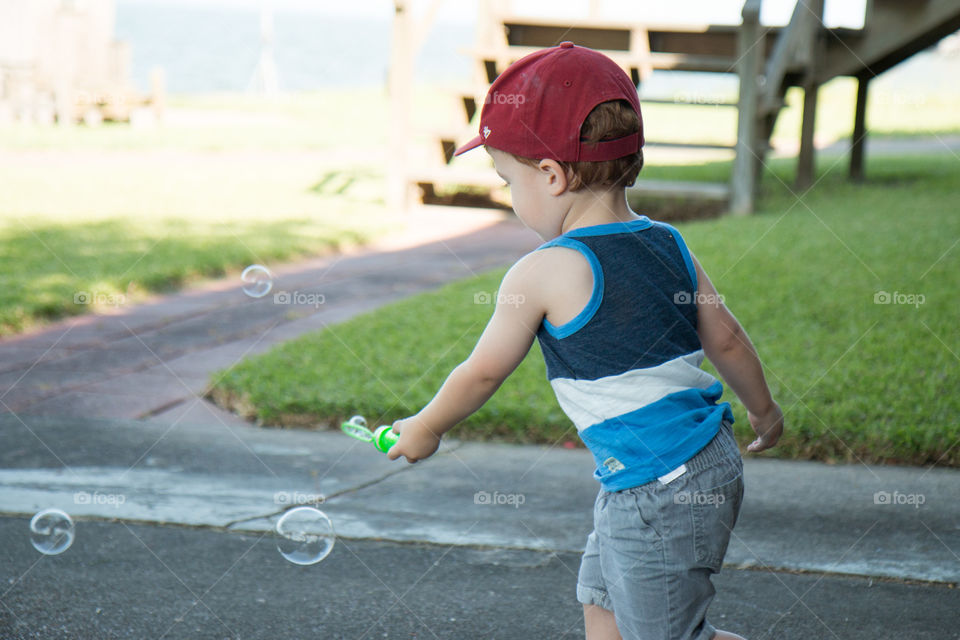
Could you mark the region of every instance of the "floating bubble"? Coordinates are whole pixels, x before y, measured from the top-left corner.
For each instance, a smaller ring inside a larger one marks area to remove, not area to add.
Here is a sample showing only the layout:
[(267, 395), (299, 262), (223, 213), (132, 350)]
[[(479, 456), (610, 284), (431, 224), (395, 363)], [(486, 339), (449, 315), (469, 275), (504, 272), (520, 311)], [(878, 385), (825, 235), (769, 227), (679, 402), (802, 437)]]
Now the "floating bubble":
[(289, 510), (280, 518), (276, 525), (276, 531), (280, 538), (276, 547), (283, 557), (292, 563), (300, 565), (310, 565), (320, 562), (331, 552), (335, 541), (335, 534), (331, 520), (321, 510), (304, 506)]
[(341, 425), (342, 430), (349, 435), (362, 441), (369, 442), (373, 440), (373, 433), (367, 427), (367, 423), (364, 417), (359, 415), (355, 415), (346, 422)]
[(74, 524), (70, 516), (61, 510), (53, 508), (49, 508), (41, 511), (34, 515), (29, 524), (32, 545), (39, 552), (46, 555), (57, 555), (67, 550), (73, 543), (75, 532)]
[(260, 298), (268, 294), (273, 286), (273, 277), (271, 273), (265, 266), (254, 264), (245, 268), (241, 274), (241, 280), (246, 283), (243, 287), (244, 293), (253, 298)]

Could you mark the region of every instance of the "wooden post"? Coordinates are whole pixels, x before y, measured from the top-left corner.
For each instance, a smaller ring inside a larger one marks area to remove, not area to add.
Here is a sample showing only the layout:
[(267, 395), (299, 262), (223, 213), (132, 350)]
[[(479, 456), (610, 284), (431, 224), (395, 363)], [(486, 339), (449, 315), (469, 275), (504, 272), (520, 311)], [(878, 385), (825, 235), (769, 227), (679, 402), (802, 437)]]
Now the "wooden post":
[(738, 35), (738, 70), (740, 79), (737, 144), (731, 186), (730, 211), (736, 215), (747, 215), (753, 212), (756, 186), (756, 174), (754, 170), (758, 120), (758, 84), (763, 53), (763, 43), (757, 43), (762, 36), (759, 22), (760, 4), (759, 0), (747, 0), (744, 5), (742, 16), (742, 23)]
[[(91, 109), (97, 109), (94, 96), (81, 94), (78, 90), (78, 40), (82, 31), (81, 13), (67, 6), (62, 6), (55, 11), (53, 17), (53, 27), (55, 35), (53, 61), (53, 85), (56, 120), (59, 125), (64, 127), (73, 126), (77, 114), (77, 104), (78, 98)], [(36, 117), (35, 106), (34, 111), (32, 115)]]
[(394, 0), (395, 13), (393, 21), (391, 47), (391, 62), (389, 70), (388, 85), (390, 110), (389, 149), (387, 173), (387, 205), (390, 210), (406, 214), (409, 203), (406, 170), (406, 151), (410, 138), (409, 131), (410, 127), (409, 114), (411, 94), (411, 81), (410, 22), (409, 9), (406, 0)]
[(631, 30), (630, 41), (630, 55), (638, 57), (641, 61), (637, 67), (638, 86), (642, 84), (651, 77), (653, 69), (650, 55), (651, 55), (648, 30), (642, 24), (634, 24)]
[(804, 99), (801, 132), (800, 149), (798, 157), (798, 165), (795, 185), (797, 189), (806, 189), (812, 185), (815, 171), (815, 122), (819, 84), (811, 81), (804, 84)]
[(166, 113), (166, 84), (164, 67), (156, 66), (151, 69), (150, 74), (151, 97), (150, 100), (156, 122), (161, 125), (164, 122)]
[(818, 94), (820, 86), (817, 76), (817, 62), (822, 56), (823, 50), (820, 36), (824, 6), (824, 0), (808, 0), (809, 17), (808, 15), (809, 26), (807, 40), (801, 47), (807, 50), (798, 52), (800, 59), (808, 61), (803, 82), (804, 98), (800, 146), (797, 169), (796, 189), (805, 189), (813, 185), (815, 172), (815, 126)]
[(857, 77), (858, 85), (857, 98), (855, 110), (855, 121), (852, 136), (849, 174), (850, 180), (857, 182), (863, 182), (865, 177), (864, 170), (864, 148), (866, 136), (866, 106), (868, 95), (868, 85), (872, 76), (864, 74)]

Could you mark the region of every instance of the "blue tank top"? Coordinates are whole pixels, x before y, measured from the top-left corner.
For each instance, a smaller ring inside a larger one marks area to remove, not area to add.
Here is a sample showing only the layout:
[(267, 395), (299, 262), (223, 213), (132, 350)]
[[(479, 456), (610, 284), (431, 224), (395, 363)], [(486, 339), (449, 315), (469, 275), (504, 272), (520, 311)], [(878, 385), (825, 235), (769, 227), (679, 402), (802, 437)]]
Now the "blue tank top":
[(548, 378), (564, 413), (571, 419), (596, 462), (595, 476), (607, 491), (617, 491), (645, 484), (679, 467), (706, 446), (718, 431), (722, 420), (734, 421), (729, 403), (717, 403), (724, 391), (721, 382), (700, 368), (705, 356), (697, 333), (696, 274), (690, 254), (679, 232), (669, 225), (643, 218), (637, 220), (575, 229), (542, 245), (539, 249), (558, 246), (580, 251), (591, 266), (594, 282), (591, 298), (583, 310), (572, 320), (557, 327), (544, 318), (537, 335), (545, 360)]

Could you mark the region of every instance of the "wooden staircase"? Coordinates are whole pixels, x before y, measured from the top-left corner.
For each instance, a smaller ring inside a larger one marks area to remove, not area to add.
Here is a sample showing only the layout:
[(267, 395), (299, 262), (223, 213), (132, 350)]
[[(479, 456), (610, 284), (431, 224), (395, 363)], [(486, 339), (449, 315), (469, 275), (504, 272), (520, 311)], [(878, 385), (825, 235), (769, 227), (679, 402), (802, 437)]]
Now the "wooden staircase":
[[(464, 169), (451, 162), (456, 146), (476, 134), (474, 121), (490, 83), (512, 62), (529, 53), (565, 40), (602, 51), (620, 65), (640, 89), (654, 70), (708, 72), (740, 75), (739, 100), (716, 105), (739, 110), (736, 145), (682, 142), (658, 139), (653, 131), (647, 137), (646, 147), (660, 146), (730, 150), (734, 155), (734, 166), (729, 183), (687, 183), (639, 179), (632, 191), (645, 195), (722, 200), (734, 214), (752, 212), (760, 172), (769, 147), (769, 139), (789, 88), (796, 85), (806, 90), (797, 177), (799, 188), (812, 184), (814, 160), (813, 134), (818, 86), (838, 76), (854, 76), (860, 81), (850, 175), (862, 178), (862, 145), (865, 134), (865, 109), (868, 80), (960, 28), (960, 3), (956, 0), (868, 0), (863, 29), (823, 27), (824, 0), (799, 1), (787, 26), (765, 27), (758, 22), (762, 0), (745, 0), (741, 25), (692, 25), (658, 24), (589, 18), (570, 21), (510, 14), (506, 0), (482, 0), (476, 45), (468, 51), (474, 62), (473, 83), (458, 96), (462, 119), (459, 126), (447, 128), (435, 135), (441, 161), (434, 166), (408, 167), (405, 161), (394, 161), (393, 205), (405, 206), (413, 185), (430, 194), (440, 184), (473, 185), (493, 188), (501, 183), (492, 171)], [(644, 99), (643, 103), (697, 104), (673, 101)], [(394, 60), (408, 60), (409, 53), (395, 51)], [(394, 114), (405, 114), (404, 105), (395, 105)], [(400, 15), (405, 2), (395, 1)], [(403, 146), (394, 139), (394, 154)], [(392, 88), (399, 85), (392, 70)], [(394, 123), (394, 132), (405, 124)], [(395, 25), (395, 45), (399, 36)]]
[[(746, 51), (741, 59), (738, 134), (738, 149), (732, 179), (731, 210), (735, 213), (749, 213), (753, 209), (756, 187), (771, 134), (788, 88), (797, 85), (805, 91), (796, 184), (798, 189), (806, 189), (813, 183), (815, 154), (813, 137), (819, 86), (837, 77), (850, 75), (859, 81), (851, 150), (850, 175), (853, 180), (863, 180), (863, 152), (866, 135), (866, 106), (869, 80), (960, 29), (960, 3), (955, 0), (919, 0), (908, 2), (893, 0), (867, 0), (863, 28), (858, 30), (825, 29), (822, 20), (825, 0), (805, 0), (797, 3), (790, 22), (778, 35), (774, 47), (763, 60), (756, 51)], [(746, 0), (740, 36), (742, 49), (762, 32), (759, 22), (760, 0)]]

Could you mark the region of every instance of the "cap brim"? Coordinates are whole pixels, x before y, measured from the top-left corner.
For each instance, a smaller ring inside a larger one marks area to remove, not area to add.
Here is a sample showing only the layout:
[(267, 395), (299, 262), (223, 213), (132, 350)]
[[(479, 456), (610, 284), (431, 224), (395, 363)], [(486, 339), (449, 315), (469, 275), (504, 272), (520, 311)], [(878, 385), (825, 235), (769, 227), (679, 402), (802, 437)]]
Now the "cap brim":
[(477, 135), (477, 136), (467, 143), (458, 148), (454, 153), (454, 156), (458, 156), (466, 152), (483, 145), (484, 143), (483, 137), (481, 135)]

